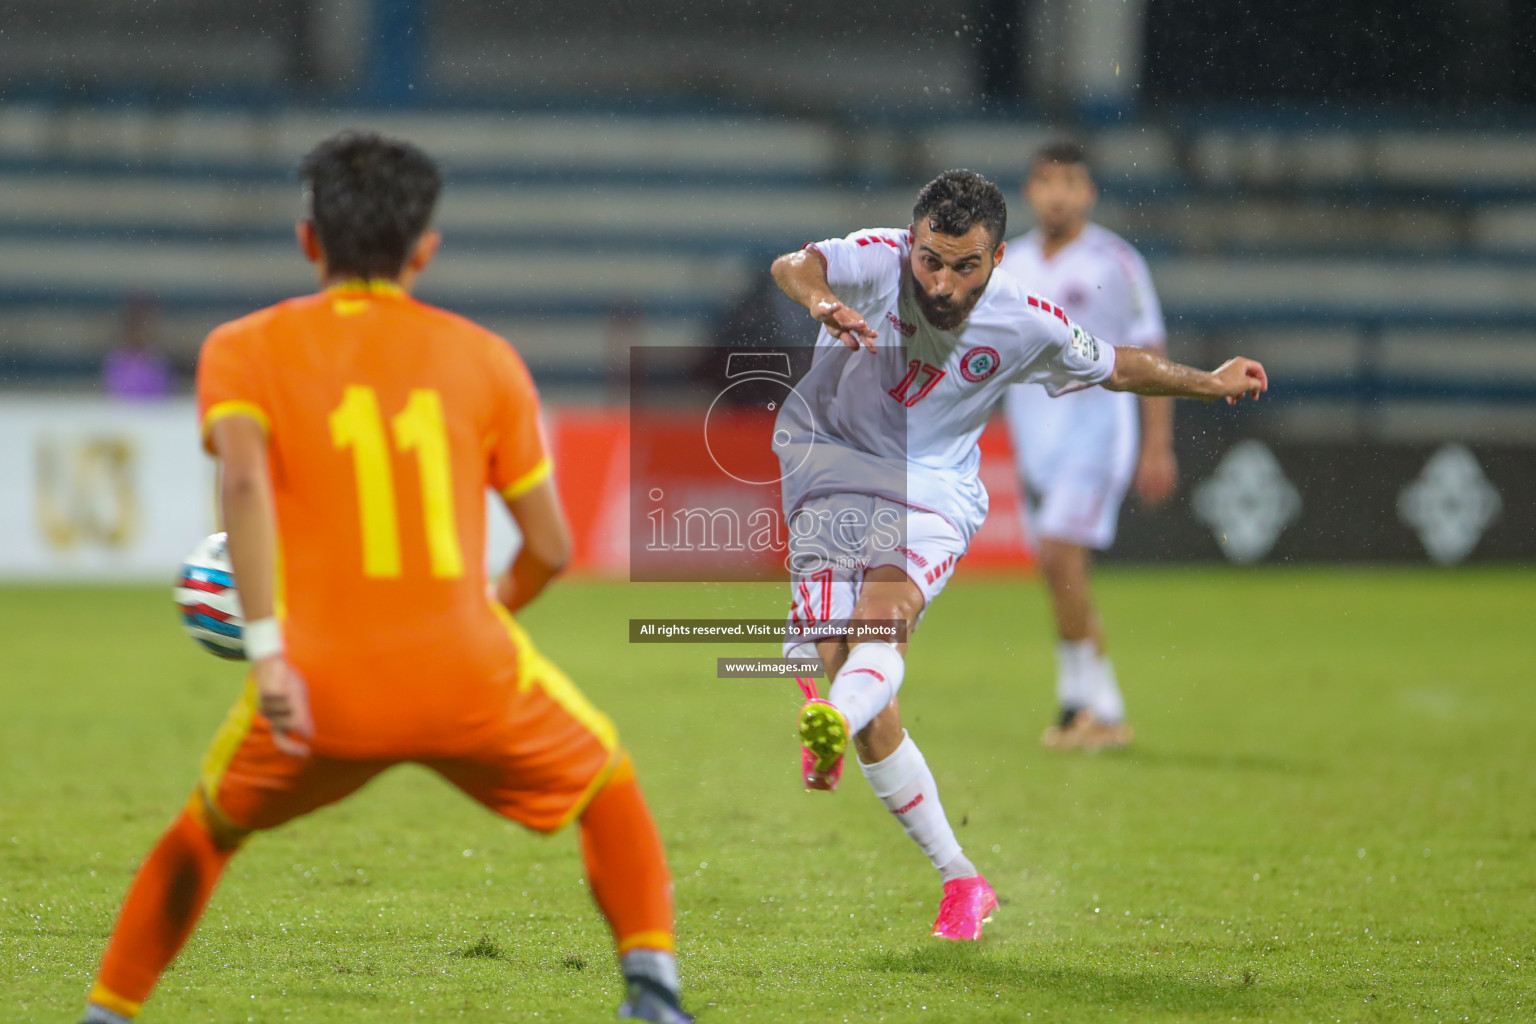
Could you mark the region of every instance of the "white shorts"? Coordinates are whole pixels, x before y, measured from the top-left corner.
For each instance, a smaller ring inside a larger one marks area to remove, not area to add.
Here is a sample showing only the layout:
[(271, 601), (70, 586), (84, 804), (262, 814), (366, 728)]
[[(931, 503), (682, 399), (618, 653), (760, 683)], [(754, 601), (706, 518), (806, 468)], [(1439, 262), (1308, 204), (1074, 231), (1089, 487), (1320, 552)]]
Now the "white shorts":
[(1126, 476), (1113, 476), (1082, 469), (1062, 471), (1043, 490), (1038, 490), (1025, 478), (1024, 483), (1025, 500), (1023, 510), (1027, 533), (1035, 543), (1043, 539), (1061, 541), (1101, 551), (1112, 547), (1117, 532), (1118, 518), (1130, 481)]
[(1034, 384), (1010, 387), (1006, 400), (1007, 419), (1018, 473), (1023, 486), (1025, 528), (1032, 541), (1059, 540), (1103, 551), (1111, 546), (1116, 535), (1119, 512), (1135, 473), (1139, 442), (1138, 412), (1134, 396), (1091, 389), (1053, 399)]
[(784, 642), (784, 657), (816, 658), (815, 641), (845, 634), (845, 622), (852, 616), (866, 571), (884, 565), (898, 566), (921, 589), (925, 610), (944, 588), (968, 546), (964, 537), (947, 519), (935, 513), (917, 510), (885, 498), (869, 495), (840, 493), (806, 500), (791, 516), (791, 607), (787, 624), (802, 632)]

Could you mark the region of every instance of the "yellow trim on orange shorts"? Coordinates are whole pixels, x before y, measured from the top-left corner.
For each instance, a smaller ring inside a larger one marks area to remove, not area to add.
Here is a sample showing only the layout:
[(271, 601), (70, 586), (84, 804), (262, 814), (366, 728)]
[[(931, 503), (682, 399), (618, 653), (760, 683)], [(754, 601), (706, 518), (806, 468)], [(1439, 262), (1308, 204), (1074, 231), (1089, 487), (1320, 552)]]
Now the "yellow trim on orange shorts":
[(506, 607), (492, 596), (488, 595), (487, 599), (492, 611), (509, 635), (517, 651), (516, 664), (516, 687), (519, 693), (525, 692), (532, 683), (532, 677), (528, 652), (533, 651), (532, 642), (518, 624)]
[(614, 768), (606, 783), (607, 784), (620, 785), (633, 780), (635, 775), (632, 759), (628, 756), (626, 751), (624, 755)]
[(206, 440), (211, 434), (211, 428), (215, 422), (233, 415), (244, 415), (253, 418), (260, 425), (264, 432), (270, 434), (271, 429), (269, 416), (257, 403), (246, 400), (233, 399), (219, 402), (211, 406), (203, 418), (202, 433)]
[(607, 783), (622, 771), (633, 772), (628, 756), (619, 744), (617, 730), (612, 721), (592, 704), (559, 668), (541, 654), (507, 609), (492, 598), (488, 598), (491, 608), (506, 629), (517, 650), (517, 689), (521, 694), (536, 684), (564, 711), (591, 733), (609, 754), (606, 764), (595, 774), (581, 795), (549, 832), (557, 831), (579, 816)]
[(220, 810), (212, 804), (212, 798), (203, 792), (200, 784), (185, 804), (185, 811), (211, 836), (218, 847), (225, 850), (239, 849), (251, 834), (251, 830), (243, 828), (228, 820)]
[(541, 654), (505, 607), (493, 599), (488, 599), (493, 610), (507, 630), (518, 652), (518, 690), (523, 692), (533, 685), (539, 685), (552, 700), (593, 734), (607, 750), (612, 751), (618, 747), (617, 731), (611, 720), (588, 701), (572, 681), (552, 662)]
[(541, 655), (536, 655), (535, 665), (530, 666), (533, 684), (538, 686), (568, 714), (574, 718), (596, 737), (605, 749), (613, 752), (618, 746), (617, 730), (610, 718), (596, 708), (560, 669)]
[(512, 501), (521, 497), (545, 481), (550, 475), (552, 471), (552, 461), (546, 456), (538, 462), (534, 467), (501, 490), (501, 493), (505, 500)]
[(640, 948), (652, 949), (670, 952), (675, 952), (675, 940), (673, 935), (664, 931), (652, 930), (637, 933), (619, 940), (617, 944), (617, 951), (621, 955), (633, 949)]
[(601, 770), (596, 773), (581, 795), (571, 806), (551, 830), (550, 834), (561, 829), (581, 816), (601, 791), (618, 777), (626, 766), (631, 763), (627, 753), (621, 748), (611, 751), (609, 760)]
[(119, 1015), (130, 1018), (137, 1016), (142, 1008), (142, 1004), (128, 1000), (111, 991), (98, 981), (93, 987), (88, 997), (88, 1001)]
[(200, 785), (209, 810), (223, 818), (224, 812), (217, 804), (217, 796), (224, 774), (238, 749), (248, 734), (255, 718), (258, 701), (253, 677), (248, 678), (240, 696), (217, 731), (203, 759), (200, 774)]

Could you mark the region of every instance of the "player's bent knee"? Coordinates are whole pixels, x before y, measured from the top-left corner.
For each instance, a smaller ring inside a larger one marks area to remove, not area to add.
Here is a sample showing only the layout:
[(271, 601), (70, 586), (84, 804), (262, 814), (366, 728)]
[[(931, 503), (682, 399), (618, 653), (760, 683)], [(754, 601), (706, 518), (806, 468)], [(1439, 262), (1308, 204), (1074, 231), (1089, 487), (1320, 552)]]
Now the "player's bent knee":
[(636, 774), (632, 759), (626, 750), (621, 749), (616, 756), (612, 769), (598, 787), (598, 793), (612, 786), (622, 785), (635, 780)]
[(1060, 581), (1069, 582), (1084, 573), (1087, 561), (1085, 549), (1080, 546), (1058, 541), (1045, 541), (1039, 546), (1038, 559), (1041, 570), (1051, 582)]
[(189, 814), (210, 836), (218, 848), (225, 850), (234, 850), (243, 845), (254, 831), (232, 823), (208, 796), (200, 785), (190, 797), (186, 807)]
[(633, 762), (626, 750), (620, 749), (608, 769), (595, 780), (588, 794), (579, 804), (573, 817), (578, 821), (582, 820), (607, 791), (636, 782), (636, 775)]
[(920, 591), (915, 601), (910, 600), (876, 597), (861, 602), (856, 608), (851, 618), (855, 621), (876, 622), (904, 622), (906, 635), (894, 642), (904, 643), (908, 640), (923, 606)]

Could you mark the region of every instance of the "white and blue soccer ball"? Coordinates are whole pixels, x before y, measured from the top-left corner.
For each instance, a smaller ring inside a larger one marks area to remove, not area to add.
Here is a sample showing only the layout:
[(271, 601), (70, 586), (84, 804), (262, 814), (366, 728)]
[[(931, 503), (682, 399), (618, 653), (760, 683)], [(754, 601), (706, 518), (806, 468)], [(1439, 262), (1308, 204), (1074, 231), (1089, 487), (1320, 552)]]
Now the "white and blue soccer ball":
[(242, 609), (227, 551), (227, 533), (216, 533), (204, 539), (183, 562), (173, 593), (186, 631), (197, 643), (221, 658), (236, 660), (245, 659)]

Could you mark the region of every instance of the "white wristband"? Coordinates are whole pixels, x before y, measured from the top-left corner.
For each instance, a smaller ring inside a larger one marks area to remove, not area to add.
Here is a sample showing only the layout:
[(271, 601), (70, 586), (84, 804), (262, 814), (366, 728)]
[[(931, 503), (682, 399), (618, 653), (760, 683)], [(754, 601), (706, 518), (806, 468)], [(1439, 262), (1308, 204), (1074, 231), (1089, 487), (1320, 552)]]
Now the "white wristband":
[(265, 618), (248, 622), (244, 626), (243, 637), (246, 656), (252, 662), (283, 652), (284, 648), (281, 626), (275, 617), (270, 616)]

